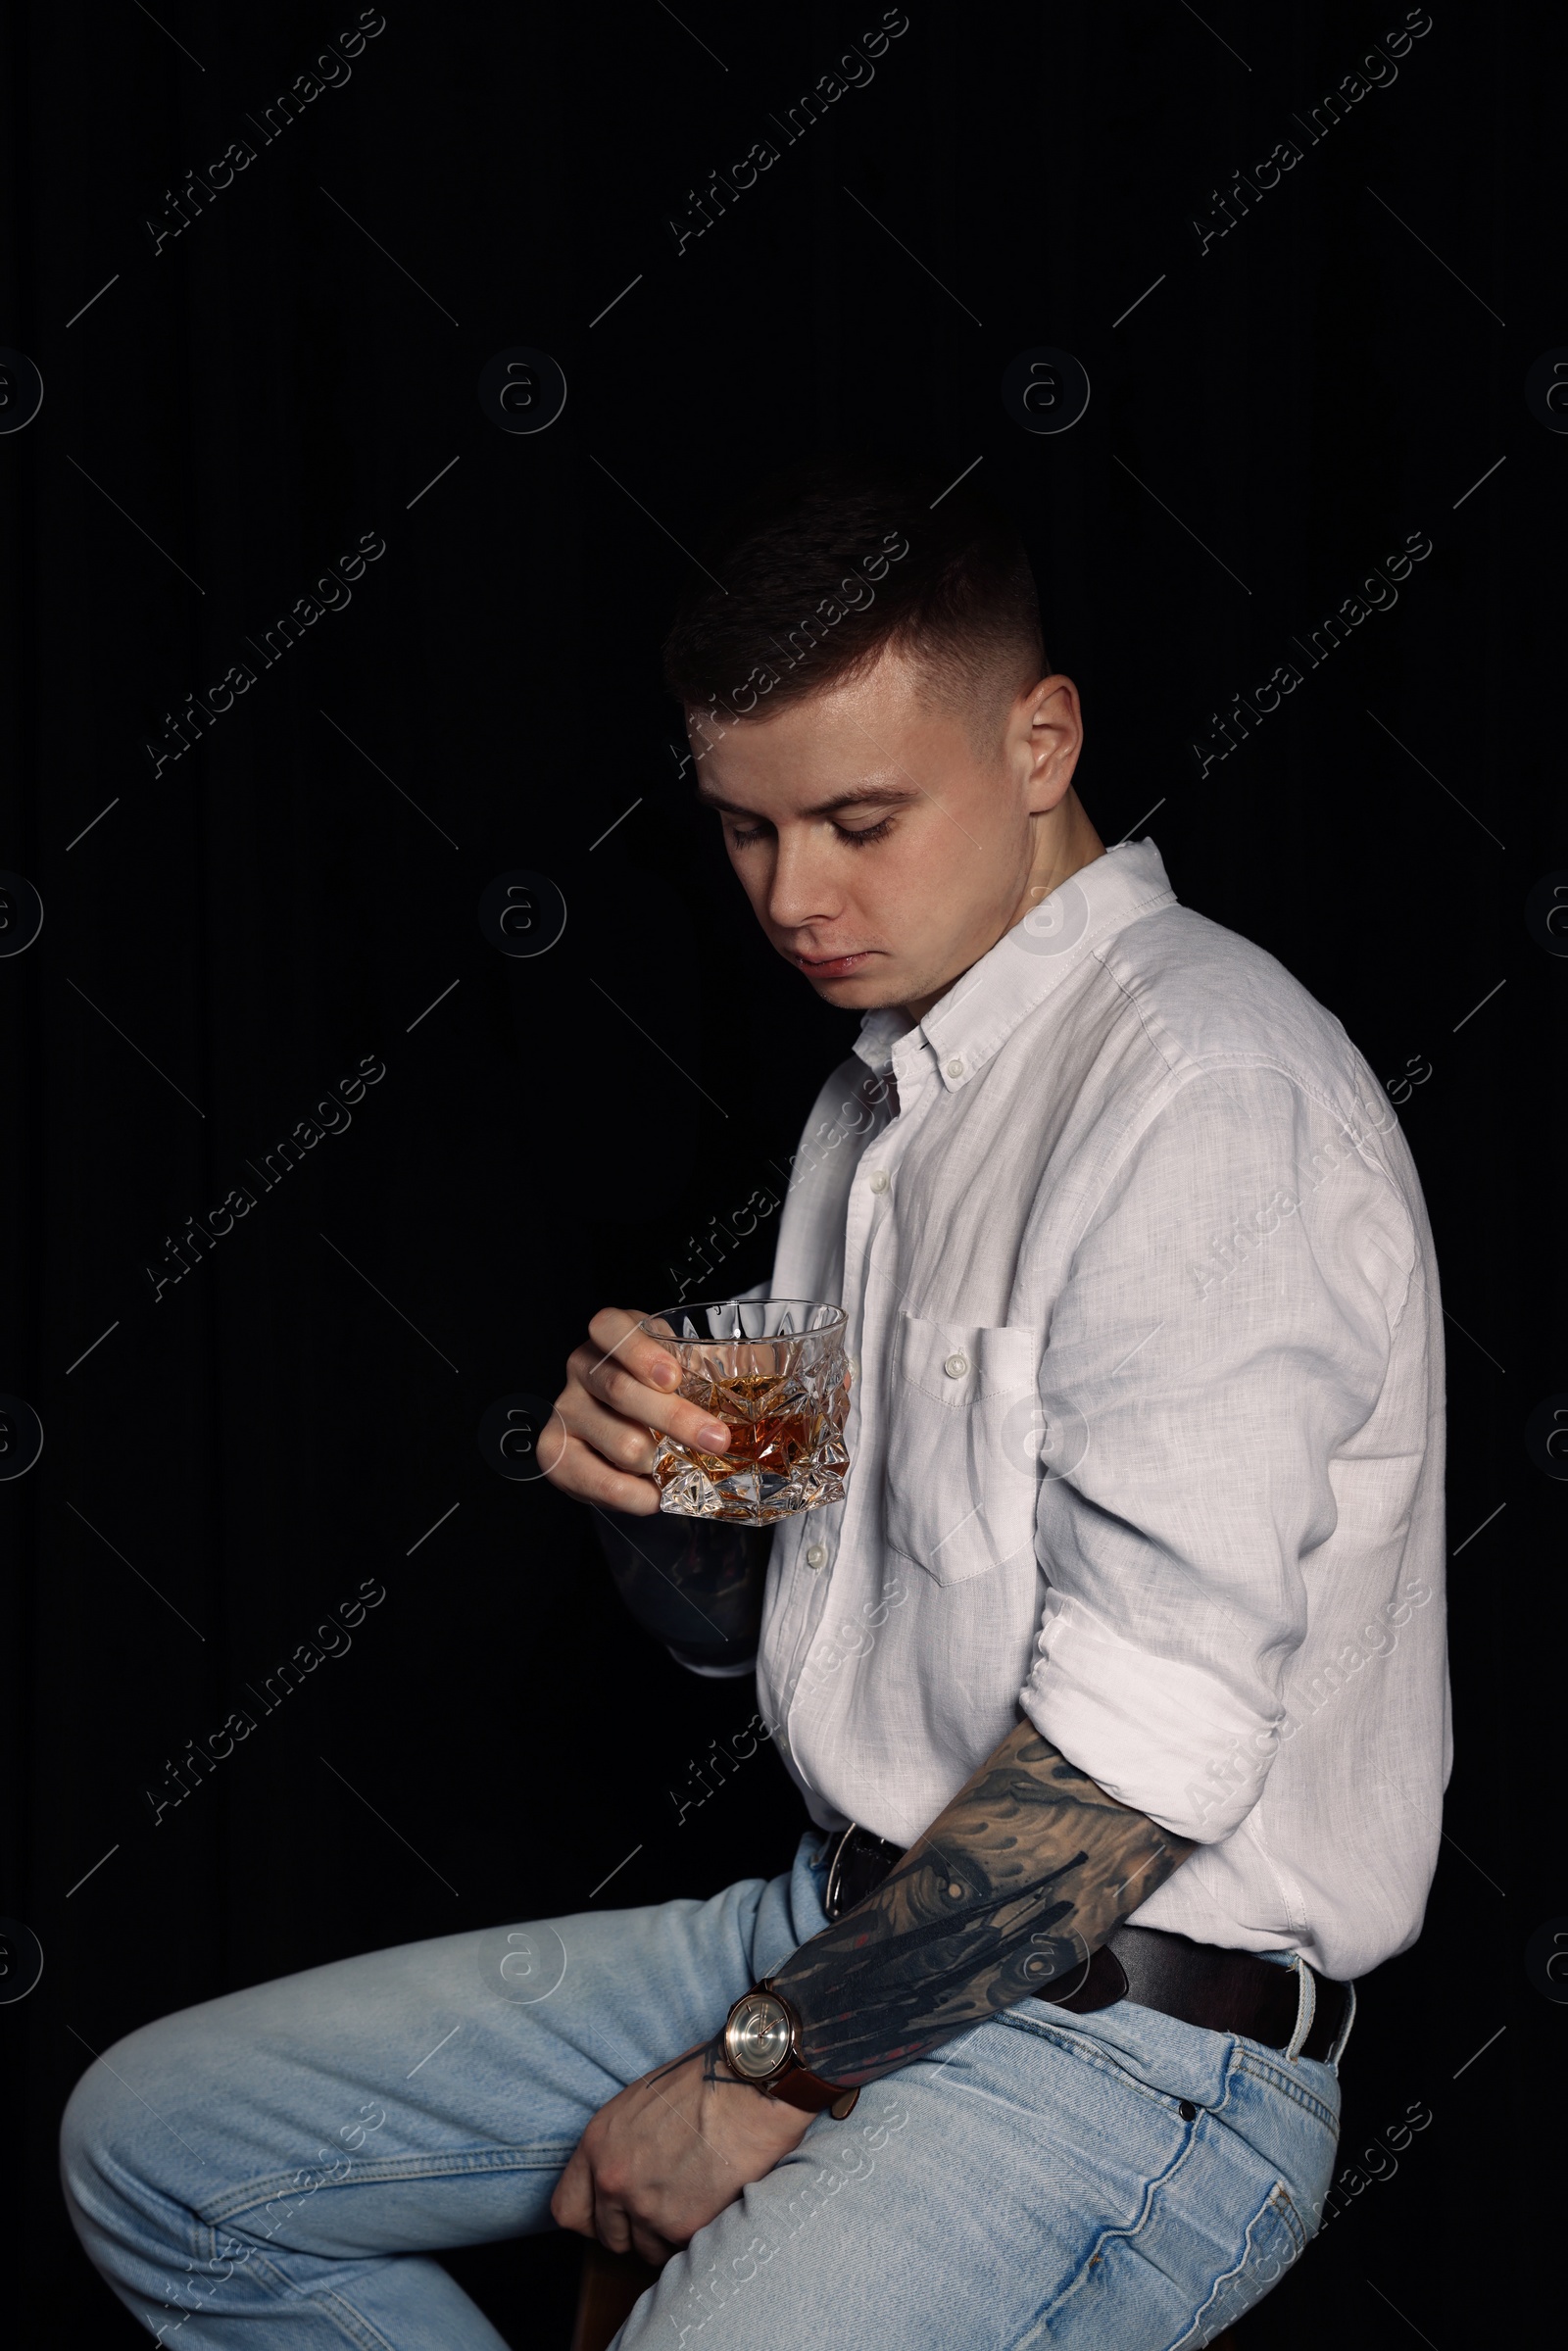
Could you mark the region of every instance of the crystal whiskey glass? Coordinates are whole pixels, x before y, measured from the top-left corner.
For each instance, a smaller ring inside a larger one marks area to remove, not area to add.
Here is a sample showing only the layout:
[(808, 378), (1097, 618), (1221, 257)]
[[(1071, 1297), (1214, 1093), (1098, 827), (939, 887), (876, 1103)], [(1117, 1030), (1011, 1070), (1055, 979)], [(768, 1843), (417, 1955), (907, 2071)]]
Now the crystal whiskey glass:
[(681, 1304), (643, 1318), (639, 1328), (672, 1352), (680, 1369), (679, 1393), (731, 1429), (730, 1444), (723, 1453), (705, 1452), (661, 1433), (652, 1474), (661, 1491), (661, 1510), (685, 1516), (760, 1525), (840, 1500), (849, 1457), (844, 1436), (851, 1381), (845, 1348), (847, 1318), (842, 1306), (802, 1299), (723, 1299)]

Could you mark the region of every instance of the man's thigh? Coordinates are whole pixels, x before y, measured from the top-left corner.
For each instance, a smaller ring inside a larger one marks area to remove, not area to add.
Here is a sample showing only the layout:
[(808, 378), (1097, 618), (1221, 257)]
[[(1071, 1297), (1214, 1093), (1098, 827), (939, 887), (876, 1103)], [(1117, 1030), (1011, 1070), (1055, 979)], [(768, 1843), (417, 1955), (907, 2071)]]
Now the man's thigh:
[(308, 2292), (325, 2263), (491, 2240), (549, 2227), (548, 2203), (559, 2174), (592, 2114), (629, 2081), (710, 2035), (759, 1968), (777, 1963), (800, 1941), (791, 1888), (798, 1888), (808, 1934), (820, 1925), (815, 1872), (803, 1861), (783, 1879), (743, 1881), (715, 1896), (461, 1934), (348, 1959), (211, 2001), (131, 2033), (85, 2074), (71, 2102), (64, 2137), (68, 2188), (91, 2246), (130, 2235), (168, 2240), (174, 2212), (196, 2216), (192, 2251), (220, 2235), (265, 2247), (266, 2265)]
[(814, 2351), (850, 2342), (859, 2351), (1162, 2351), (1208, 2341), (1273, 2283), (1308, 2241), (1333, 2161), (1339, 2090), (1328, 2067), (1284, 2067), (1277, 2054), (1125, 2004), (1097, 2018), (1061, 2019), (1033, 2002), (867, 2088), (846, 2122), (818, 2118), (796, 2152), (709, 2226), (663, 2271), (618, 2337), (619, 2351)]

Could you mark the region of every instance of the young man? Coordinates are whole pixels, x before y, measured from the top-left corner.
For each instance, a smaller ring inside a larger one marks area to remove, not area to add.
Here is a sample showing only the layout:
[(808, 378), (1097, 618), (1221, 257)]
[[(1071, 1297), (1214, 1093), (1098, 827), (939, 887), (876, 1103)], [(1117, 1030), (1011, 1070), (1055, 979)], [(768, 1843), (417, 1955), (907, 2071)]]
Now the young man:
[[(707, 802), (766, 938), (825, 999), (863, 1013), (858, 1046), (817, 1101), (784, 1208), (770, 1294), (842, 1300), (854, 1364), (846, 1499), (776, 1530), (758, 1672), (762, 1711), (814, 1822), (788, 1875), (718, 1895), (411, 1945), (231, 1996), (136, 2033), (79, 2084), (66, 2122), (67, 2187), (87, 2249), (148, 2325), (198, 2344), (486, 2346), (498, 2339), (428, 2251), (563, 2224), (663, 2265), (621, 2344), (962, 2351), (1047, 2341), (1084, 2351), (1157, 2351), (1208, 2341), (1272, 2284), (1314, 2233), (1331, 2172), (1353, 1979), (1415, 1939), (1434, 1864), (1449, 1749), (1442, 1608), (1443, 1344), (1432, 1243), (1409, 1152), (1346, 1031), (1264, 953), (1178, 906), (1152, 842), (1104, 849), (1072, 787), (1082, 729), (1072, 681), (1049, 669), (1022, 547), (977, 497), (933, 480), (830, 465), (801, 469), (720, 533), (665, 648)], [(653, 1513), (655, 1431), (722, 1447), (627, 1309), (605, 1309), (570, 1359), (548, 1472), (564, 1492), (623, 1512)]]

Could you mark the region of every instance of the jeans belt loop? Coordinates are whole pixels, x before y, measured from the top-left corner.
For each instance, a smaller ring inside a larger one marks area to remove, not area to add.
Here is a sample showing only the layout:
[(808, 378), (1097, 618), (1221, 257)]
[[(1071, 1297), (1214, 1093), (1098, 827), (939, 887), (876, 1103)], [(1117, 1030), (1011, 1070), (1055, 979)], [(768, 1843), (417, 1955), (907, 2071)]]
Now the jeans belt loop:
[(1335, 2038), (1325, 2057), (1325, 2063), (1338, 2068), (1356, 2017), (1356, 1989), (1353, 1982), (1348, 1982), (1346, 1986), (1347, 1996), (1345, 2012)]
[(1298, 2010), (1295, 2028), (1284, 2053), (1287, 2062), (1295, 2063), (1312, 2028), (1316, 2006), (1316, 1980), (1312, 1970), (1300, 1954), (1296, 1953), (1293, 1962), (1298, 1978)]

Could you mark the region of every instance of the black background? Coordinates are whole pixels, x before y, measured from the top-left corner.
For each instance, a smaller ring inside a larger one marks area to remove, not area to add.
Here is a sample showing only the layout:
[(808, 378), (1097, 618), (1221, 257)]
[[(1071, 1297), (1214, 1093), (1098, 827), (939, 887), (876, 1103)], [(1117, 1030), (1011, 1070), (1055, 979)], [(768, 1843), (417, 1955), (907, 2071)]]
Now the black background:
[[(504, 1484), (475, 1446), (484, 1407), (514, 1390), (551, 1395), (594, 1306), (664, 1302), (709, 1222), (777, 1176), (819, 1081), (855, 1034), (768, 952), (678, 773), (655, 648), (690, 549), (730, 495), (788, 457), (842, 437), (969, 467), (1023, 519), (1054, 661), (1081, 683), (1089, 732), (1078, 787), (1104, 840), (1148, 829), (1185, 902), (1269, 947), (1342, 1019), (1384, 1079), (1430, 1066), (1400, 1110), (1428, 1195), (1448, 1307), (1455, 1774), (1424, 1937), (1369, 1981), (1346, 2075), (1348, 2159), (1419, 2098), (1435, 2120), (1243, 2327), (1257, 2344), (1469, 2342), (1551, 2208), (1531, 2137), (1565, 2023), (1524, 1969), (1528, 1934), (1567, 1906), (1555, 1832), (1529, 1820), (1561, 1790), (1554, 1737), (1562, 1498), (1523, 1442), (1531, 1409), (1568, 1385), (1560, 1344), (1560, 960), (1526, 928), (1529, 890), (1568, 861), (1545, 713), (1562, 639), (1545, 588), (1568, 445), (1529, 413), (1526, 368), (1567, 339), (1553, 186), (1552, 65), (1539, 24), (1443, 4), (1397, 73), (1315, 145), (1292, 122), (1404, 17), (1402, 8), (1138, 4), (990, 13), (916, 0), (874, 76), (789, 147), (771, 124), (881, 11), (443, 9), (397, 0), (342, 85), (266, 145), (249, 122), (357, 11), (13, 7), (7, 22), (3, 341), (43, 370), (42, 412), (0, 444), (9, 657), (0, 861), (42, 893), (43, 933), (0, 970), (9, 1194), (0, 1385), (42, 1415), (43, 1456), (0, 1493), (6, 1538), (5, 1849), (0, 1907), (42, 1938), (43, 1981), (3, 2008), (10, 2304), (47, 2340), (129, 2344), (138, 2333), (74, 2248), (53, 2180), (53, 2130), (87, 2053), (169, 2008), (357, 1950), (580, 1904), (633, 1846), (610, 1901), (697, 1892), (786, 1863), (802, 1817), (770, 1755), (675, 1827), (689, 1761), (748, 1719), (752, 1686), (687, 1677), (620, 1613), (583, 1512), (542, 1485)], [(156, 1829), (144, 1790), (367, 1576), (387, 1595), (338, 1656)], [(1434, 553), (1235, 755), (1200, 777), (1189, 743), (1414, 531)], [(147, 1268), (366, 1054), (387, 1067), (353, 1115), (156, 1304)], [(560, 2240), (456, 2257), (454, 2266), (517, 2343), (564, 2343), (575, 2250)], [(503, 958), (478, 930), (481, 890), (514, 867), (553, 877), (569, 908), (562, 942), (534, 961)], [(1073, 430), (1026, 434), (1002, 406), (1004, 366), (1039, 343), (1074, 352), (1094, 389)], [(503, 434), (475, 394), (486, 360), (516, 344), (553, 354), (570, 393), (548, 432)], [(387, 552), (284, 659), (262, 670), (246, 646), (368, 531)], [(152, 773), (165, 716), (247, 659), (258, 682), (185, 758)], [(766, 136), (780, 161), (677, 257), (688, 190)], [(1303, 160), (1205, 253), (1190, 220), (1286, 136)], [(257, 159), (156, 253), (144, 220), (238, 137)], [(766, 1224), (719, 1279), (767, 1274)]]

